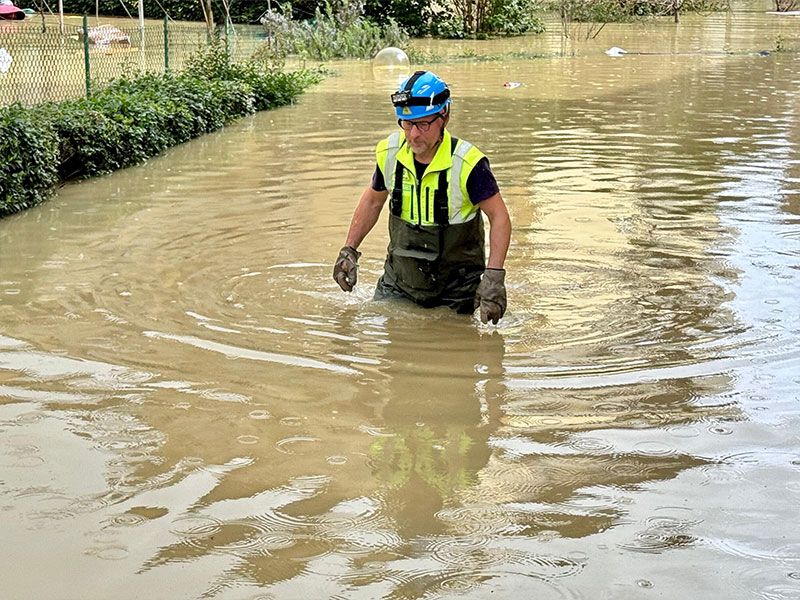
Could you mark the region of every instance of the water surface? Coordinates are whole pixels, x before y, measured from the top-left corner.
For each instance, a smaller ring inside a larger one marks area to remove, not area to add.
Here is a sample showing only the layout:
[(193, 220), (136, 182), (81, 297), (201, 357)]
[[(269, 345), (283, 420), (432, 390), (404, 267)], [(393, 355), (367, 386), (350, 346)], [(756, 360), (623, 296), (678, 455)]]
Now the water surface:
[[(761, 4), (706, 18), (609, 27), (596, 40), (562, 43), (557, 35), (464, 43), (419, 42), (420, 50), (448, 56), (433, 66), (454, 89), (452, 132), (474, 142), (489, 155), (516, 226), (507, 265), (510, 310), (497, 328), (447, 311), (370, 301), (387, 243), (385, 215), (364, 244), (359, 288), (350, 296), (339, 291), (330, 274), (357, 199), (370, 178), (375, 142), (394, 128), (385, 90), (366, 62), (336, 63), (337, 74), (303, 96), (297, 105), (255, 115), (132, 169), (62, 188), (53, 201), (0, 222), (0, 587), (3, 599), (212, 598), (546, 598), (800, 598), (800, 532), (795, 525), (800, 494), (798, 290), (800, 255), (800, 60), (797, 53), (772, 53), (775, 37), (800, 40), (800, 19), (766, 15)], [(613, 44), (631, 52), (620, 59), (603, 54)]]

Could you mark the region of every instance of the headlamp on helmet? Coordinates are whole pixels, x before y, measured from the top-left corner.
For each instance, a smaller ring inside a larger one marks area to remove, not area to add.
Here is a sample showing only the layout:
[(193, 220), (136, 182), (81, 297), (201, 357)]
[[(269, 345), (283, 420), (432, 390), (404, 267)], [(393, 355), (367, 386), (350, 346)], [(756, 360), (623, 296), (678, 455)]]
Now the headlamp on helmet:
[(450, 102), (450, 91), (446, 84), (438, 76), (428, 71), (418, 71), (402, 84), (397, 92), (391, 95), (392, 103), (396, 110), (397, 117), (406, 120), (429, 116), (443, 110)]

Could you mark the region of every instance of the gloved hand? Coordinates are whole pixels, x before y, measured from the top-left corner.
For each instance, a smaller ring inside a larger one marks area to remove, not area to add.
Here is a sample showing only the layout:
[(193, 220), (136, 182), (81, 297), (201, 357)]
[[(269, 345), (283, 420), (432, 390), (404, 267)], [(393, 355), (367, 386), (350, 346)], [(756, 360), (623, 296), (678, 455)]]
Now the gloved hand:
[(344, 246), (340, 251), (339, 255), (334, 267), (333, 274), (333, 278), (343, 291), (351, 292), (357, 283), (357, 278), (358, 260), (362, 254), (350, 246)]
[(488, 268), (484, 271), (483, 276), (477, 289), (475, 302), (476, 308), (480, 305), (480, 316), (482, 323), (486, 323), (490, 320), (494, 325), (503, 317), (507, 304), (506, 290), (504, 284), (505, 269), (500, 269)]

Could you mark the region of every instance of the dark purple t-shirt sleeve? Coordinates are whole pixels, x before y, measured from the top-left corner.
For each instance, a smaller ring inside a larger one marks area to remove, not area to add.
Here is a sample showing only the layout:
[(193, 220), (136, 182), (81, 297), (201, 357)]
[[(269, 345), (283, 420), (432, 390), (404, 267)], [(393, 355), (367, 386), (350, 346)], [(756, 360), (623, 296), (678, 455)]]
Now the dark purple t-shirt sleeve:
[(384, 191), (387, 189), (385, 183), (382, 173), (376, 163), (376, 167), (372, 177), (372, 182), (371, 186), (374, 191)]
[(470, 173), (466, 185), (469, 197), (473, 205), (475, 205), (491, 197), (499, 192), (499, 187), (495, 178), (490, 168), (488, 158), (483, 157), (476, 165)]
[[(476, 165), (471, 172), (467, 180), (467, 191), (473, 205), (477, 204), (489, 198), (499, 192), (499, 187), (495, 178), (490, 168), (488, 158), (483, 157)], [(380, 170), (376, 165), (372, 178), (371, 188), (376, 191), (385, 191), (387, 188), (385, 184), (384, 178)]]

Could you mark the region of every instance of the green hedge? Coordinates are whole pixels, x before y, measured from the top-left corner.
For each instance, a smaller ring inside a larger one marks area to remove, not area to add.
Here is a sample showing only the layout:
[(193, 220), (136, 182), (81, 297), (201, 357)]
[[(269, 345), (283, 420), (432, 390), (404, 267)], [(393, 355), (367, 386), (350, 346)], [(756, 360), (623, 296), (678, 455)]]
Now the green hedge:
[(292, 103), (308, 86), (322, 79), (321, 71), (306, 70), (287, 72), (261, 64), (229, 65), (225, 59), (210, 58), (208, 54), (184, 74), (146, 75), (132, 80), (117, 80), (91, 98), (44, 104), (31, 108), (15, 105), (0, 110), (0, 216), (23, 210), (46, 199), (57, 184), (68, 179), (89, 177), (140, 163), (172, 146), (220, 128), (226, 123), (257, 111)]

